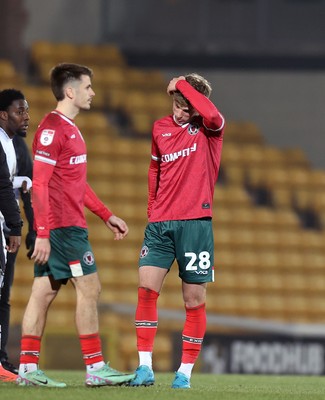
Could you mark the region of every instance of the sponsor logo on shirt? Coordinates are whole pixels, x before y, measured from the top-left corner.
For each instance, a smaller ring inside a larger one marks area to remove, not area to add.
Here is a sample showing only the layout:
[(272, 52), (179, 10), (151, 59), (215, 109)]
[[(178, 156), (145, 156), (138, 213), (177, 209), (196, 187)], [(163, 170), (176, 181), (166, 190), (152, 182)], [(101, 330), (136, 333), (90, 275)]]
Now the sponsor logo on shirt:
[(70, 158), (70, 162), (71, 166), (73, 164), (78, 164), (87, 163), (87, 155), (85, 154), (81, 154), (83, 155), (73, 156)]
[(193, 271), (195, 274), (200, 275), (208, 275), (208, 271), (206, 270), (200, 270), (198, 271)]
[(196, 142), (192, 147), (181, 150), (180, 151), (169, 154), (162, 155), (161, 160), (163, 162), (171, 162), (176, 160), (181, 157), (185, 157), (189, 156), (191, 152), (196, 152), (197, 148)]
[(162, 133), (162, 136), (165, 137), (169, 137), (173, 134), (169, 133)]
[(37, 154), (42, 155), (48, 157), (50, 156), (50, 153), (48, 153), (42, 150), (36, 150), (36, 152)]
[(45, 146), (46, 146), (50, 145), (53, 141), (55, 133), (55, 130), (45, 129), (41, 132), (40, 141), (40, 143)]

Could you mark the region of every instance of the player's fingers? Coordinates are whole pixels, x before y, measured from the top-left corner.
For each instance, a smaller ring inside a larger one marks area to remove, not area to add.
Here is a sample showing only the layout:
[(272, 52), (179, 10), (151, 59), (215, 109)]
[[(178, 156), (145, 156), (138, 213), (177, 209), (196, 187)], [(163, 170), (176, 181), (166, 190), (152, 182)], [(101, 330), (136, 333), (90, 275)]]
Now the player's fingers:
[(35, 249), (31, 257), (35, 262), (36, 263), (42, 265), (46, 263), (48, 259), (48, 255), (46, 251), (36, 250), (35, 252)]

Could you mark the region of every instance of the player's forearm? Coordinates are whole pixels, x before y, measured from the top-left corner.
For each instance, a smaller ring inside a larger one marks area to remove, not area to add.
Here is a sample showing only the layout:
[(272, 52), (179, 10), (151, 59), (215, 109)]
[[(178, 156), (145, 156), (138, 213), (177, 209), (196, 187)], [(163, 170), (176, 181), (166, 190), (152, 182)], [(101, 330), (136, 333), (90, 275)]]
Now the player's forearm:
[(176, 83), (176, 87), (191, 104), (203, 118), (206, 126), (211, 129), (216, 130), (221, 129), (224, 124), (224, 119), (215, 105), (205, 96), (201, 93), (196, 90), (185, 80), (180, 80)]
[(25, 216), (28, 222), (28, 230), (31, 231), (34, 229), (34, 217), (33, 210), (31, 202), (31, 196), (29, 192), (25, 193), (21, 190), (20, 191), (21, 199), (22, 199)]
[(86, 188), (84, 203), (86, 208), (87, 208), (105, 222), (110, 218), (113, 214), (104, 204), (97, 196), (90, 186), (87, 183)]

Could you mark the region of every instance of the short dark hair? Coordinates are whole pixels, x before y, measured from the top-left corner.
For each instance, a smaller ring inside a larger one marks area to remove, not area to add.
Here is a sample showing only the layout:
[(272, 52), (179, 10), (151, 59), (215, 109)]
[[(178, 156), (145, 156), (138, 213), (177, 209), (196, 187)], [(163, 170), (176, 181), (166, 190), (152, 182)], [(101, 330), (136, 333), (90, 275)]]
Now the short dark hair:
[(77, 64), (67, 63), (63, 63), (57, 65), (52, 69), (50, 74), (51, 86), (52, 91), (57, 101), (62, 101), (64, 98), (64, 93), (63, 89), (65, 84), (72, 81), (80, 80), (82, 75), (86, 75), (92, 78), (93, 74), (92, 70), (86, 66), (81, 65)]
[(0, 111), (7, 111), (8, 109), (12, 104), (15, 100), (25, 100), (25, 97), (21, 91), (14, 89), (5, 89), (1, 91), (0, 92)]

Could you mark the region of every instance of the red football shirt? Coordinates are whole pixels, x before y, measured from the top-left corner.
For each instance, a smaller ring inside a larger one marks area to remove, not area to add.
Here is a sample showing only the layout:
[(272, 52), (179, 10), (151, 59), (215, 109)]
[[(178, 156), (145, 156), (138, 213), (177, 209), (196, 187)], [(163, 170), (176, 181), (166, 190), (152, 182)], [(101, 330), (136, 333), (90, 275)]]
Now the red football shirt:
[(62, 227), (77, 226), (85, 228), (87, 226), (84, 213), (85, 195), (87, 183), (86, 178), (87, 163), (86, 146), (83, 137), (73, 121), (56, 111), (53, 111), (44, 118), (38, 128), (33, 141), (34, 166), (33, 181), (33, 206), (35, 217), (35, 226), (39, 237), (49, 237), (49, 230)]
[[(220, 165), (223, 137), (224, 119), (214, 105), (204, 96), (197, 92), (184, 81), (179, 81), (177, 87), (200, 113), (192, 122), (181, 125), (176, 123), (172, 115), (164, 117), (154, 123), (152, 138), (152, 161), (149, 173), (149, 192), (148, 213), (150, 222), (154, 222), (170, 220), (194, 219), (206, 217), (212, 217), (212, 212), (214, 189), (217, 179)], [(208, 130), (208, 126), (214, 128)], [(155, 189), (155, 178), (157, 184)]]

